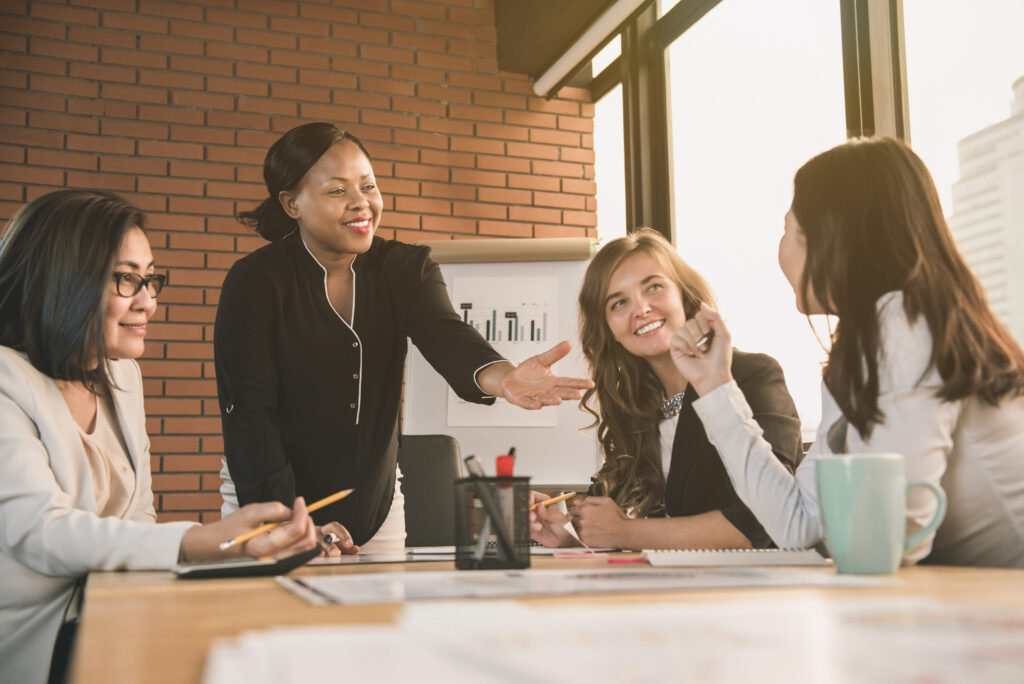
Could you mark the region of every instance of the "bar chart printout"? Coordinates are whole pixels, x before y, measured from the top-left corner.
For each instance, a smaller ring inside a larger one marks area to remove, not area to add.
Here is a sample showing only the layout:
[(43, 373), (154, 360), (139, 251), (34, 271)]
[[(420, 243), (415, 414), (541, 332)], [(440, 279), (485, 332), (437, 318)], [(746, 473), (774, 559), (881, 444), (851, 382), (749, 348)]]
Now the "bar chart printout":
[[(454, 308), (466, 323), (474, 328), (501, 354), (516, 365), (529, 357), (547, 350), (560, 340), (557, 298), (558, 279), (554, 277), (529, 278), (519, 277), (460, 277), (452, 281), (451, 296)], [(552, 410), (526, 411), (498, 398), (494, 406), (484, 406), (463, 401), (449, 387), (447, 425), (452, 426), (517, 426), (554, 427), (557, 423), (556, 411)]]

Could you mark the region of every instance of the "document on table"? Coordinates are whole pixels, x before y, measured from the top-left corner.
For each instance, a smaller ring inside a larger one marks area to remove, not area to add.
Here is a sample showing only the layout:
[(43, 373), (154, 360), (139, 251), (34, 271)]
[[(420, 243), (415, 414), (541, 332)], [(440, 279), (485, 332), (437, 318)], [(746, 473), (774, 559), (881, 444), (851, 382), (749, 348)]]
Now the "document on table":
[[(454, 561), (456, 557), (456, 551), (454, 546), (439, 546), (435, 547), (417, 547), (413, 548), (362, 552), (354, 555), (345, 555), (332, 557), (322, 556), (310, 560), (307, 565), (319, 566), (326, 565), (349, 565), (391, 563)], [(570, 549), (557, 549), (541, 547), (530, 547), (531, 555), (540, 556), (550, 556), (565, 552)], [(593, 548), (592, 552), (597, 553), (617, 550), (612, 548)], [(586, 557), (586, 555), (576, 554), (575, 558)], [(583, 549), (572, 549), (577, 552)]]
[[(208, 655), (203, 684), (284, 684), (337, 679), (340, 666), (347, 681), (443, 681), (447, 684), (535, 682), (545, 684), (591, 684), (596, 681), (664, 681), (668, 675), (674, 681), (780, 683), (822, 681), (867, 684), (883, 681), (892, 684), (1024, 681), (1024, 614), (912, 597), (829, 600), (813, 597), (752, 600), (709, 603), (661, 603), (651, 602), (552, 606), (504, 601), (443, 601), (408, 604), (397, 624), (277, 628), (215, 643)], [(558, 625), (557, 631), (538, 627)]]
[(605, 593), (647, 592), (720, 588), (795, 586), (877, 586), (889, 584), (892, 580), (791, 569), (740, 568), (670, 569), (636, 568), (638, 569), (548, 570), (515, 570), (449, 571), (295, 577), (276, 578), (282, 585), (314, 603), (356, 604), (411, 601), (427, 599), (481, 598), (498, 598)]
[(582, 547), (558, 547), (552, 548), (540, 546), (531, 546), (531, 556), (557, 556), (560, 554), (568, 554), (572, 553), (574, 558), (586, 558), (588, 553), (601, 554), (618, 551), (620, 549), (613, 547), (590, 547), (589, 550)]
[[(420, 549), (406, 549), (386, 550), (362, 552), (358, 554), (329, 557), (330, 556), (320, 556), (311, 560), (306, 564), (315, 566), (332, 565), (347, 565), (393, 563), (455, 561), (454, 547), (432, 547), (440, 550), (429, 553), (422, 553)], [(446, 551), (442, 549), (451, 549)]]
[(832, 561), (823, 557), (813, 549), (687, 549), (683, 550), (643, 550), (643, 555), (653, 567), (678, 567), (741, 566), (745, 567), (758, 566), (832, 566)]

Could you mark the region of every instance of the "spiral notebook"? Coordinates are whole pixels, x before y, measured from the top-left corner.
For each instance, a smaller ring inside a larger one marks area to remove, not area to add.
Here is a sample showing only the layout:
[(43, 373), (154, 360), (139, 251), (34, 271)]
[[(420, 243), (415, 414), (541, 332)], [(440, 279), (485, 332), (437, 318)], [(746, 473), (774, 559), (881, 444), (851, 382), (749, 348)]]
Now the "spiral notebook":
[(823, 557), (813, 549), (719, 549), (709, 550), (643, 550), (643, 557), (653, 566), (671, 567), (676, 566), (832, 566), (832, 561)]

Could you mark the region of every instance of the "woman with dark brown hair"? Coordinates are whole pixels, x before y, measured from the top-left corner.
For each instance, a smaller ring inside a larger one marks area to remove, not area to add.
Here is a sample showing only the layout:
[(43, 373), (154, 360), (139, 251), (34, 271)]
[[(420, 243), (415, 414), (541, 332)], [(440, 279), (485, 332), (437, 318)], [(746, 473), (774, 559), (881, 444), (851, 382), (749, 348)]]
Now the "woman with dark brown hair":
[[(958, 251), (942, 213), (935, 186), (923, 162), (905, 144), (889, 139), (848, 142), (812, 158), (795, 175), (793, 200), (779, 248), (779, 264), (795, 291), (797, 309), (806, 314), (831, 314), (838, 319), (823, 380), (822, 420), (814, 446), (794, 475), (775, 464), (730, 374), (729, 332), (717, 313), (703, 308), (673, 340), (673, 357), (703, 397), (694, 406), (725, 464), (736, 490), (778, 545), (807, 546), (821, 539), (822, 527), (815, 485), (814, 462), (833, 453), (895, 452), (904, 455), (907, 478), (939, 483), (948, 496), (948, 514), (936, 533), (904, 556), (904, 562), (928, 561), (953, 564), (1024, 567), (1024, 352), (990, 310), (983, 291)], [(917, 491), (907, 498), (907, 533), (923, 528), (935, 512), (935, 498)], [(710, 329), (716, 338), (706, 353), (694, 343)]]
[[(256, 503), (213, 523), (156, 522), (142, 380), (136, 359), (143, 355), (148, 322), (154, 314), (167, 276), (156, 272), (142, 211), (112, 193), (96, 190), (57, 190), (34, 199), (14, 216), (0, 242), (0, 680), (8, 683), (63, 682), (87, 574), (93, 571), (171, 569), (176, 563), (295, 553), (316, 547), (315, 528), (302, 499), (292, 499), (293, 509), (277, 503)], [(224, 551), (218, 545), (268, 521), (292, 522)]]
[[(634, 548), (742, 548), (771, 546), (772, 541), (747, 507), (739, 500), (692, 407), (697, 394), (671, 358), (669, 344), (674, 332), (699, 310), (701, 303), (713, 300), (709, 286), (659, 233), (644, 228), (603, 247), (589, 265), (579, 297), (581, 347), (596, 386), (585, 393), (581, 406), (593, 415), (605, 460), (588, 497), (576, 499), (570, 507), (581, 540), (589, 545)], [(781, 468), (791, 473), (801, 458), (800, 422), (778, 363), (769, 356), (736, 351), (731, 368)], [(555, 508), (540, 506), (534, 516), (533, 537), (551, 547), (576, 543), (565, 526), (566, 520)], [(535, 492), (534, 502), (548, 498)]]

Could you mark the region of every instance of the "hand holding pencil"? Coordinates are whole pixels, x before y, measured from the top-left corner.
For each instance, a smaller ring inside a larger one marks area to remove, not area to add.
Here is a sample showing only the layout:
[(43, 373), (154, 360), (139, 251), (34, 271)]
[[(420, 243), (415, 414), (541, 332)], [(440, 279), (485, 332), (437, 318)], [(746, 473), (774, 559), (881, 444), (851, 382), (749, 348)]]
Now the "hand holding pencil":
[(528, 511), (535, 511), (540, 505), (545, 507), (560, 502), (576, 496), (576, 492), (569, 492), (559, 496), (540, 501), (536, 501), (529, 506)]
[(678, 330), (674, 332), (670, 340), (670, 355), (674, 364), (693, 387), (699, 396), (703, 396), (718, 387), (732, 380), (731, 370), (732, 352), (731, 335), (720, 314), (702, 303), (700, 309)]
[[(316, 529), (303, 500), (299, 496), (291, 509), (278, 502), (266, 502), (251, 504), (216, 522), (189, 528), (182, 539), (180, 551), (181, 561), (194, 562), (217, 560), (248, 555), (256, 557), (289, 555), (313, 548), (317, 543)], [(272, 521), (274, 527), (269, 534), (252, 534), (248, 540), (237, 542), (226, 550), (220, 548), (225, 539), (237, 539), (256, 528), (261, 528), (266, 521)]]
[[(282, 523), (278, 522), (268, 522), (245, 533), (223, 542), (219, 546), (220, 550), (225, 550), (237, 544), (241, 544), (259, 535), (277, 528)], [(307, 511), (312, 512), (317, 510), (346, 497), (354, 491), (353, 489), (346, 489), (323, 498), (308, 506)], [(300, 501), (304, 504), (302, 497), (296, 499), (297, 506)]]
[(531, 504), (529, 508), (531, 538), (547, 547), (557, 547), (576, 546), (580, 545), (575, 536), (575, 530), (571, 530), (572, 523), (554, 504), (560, 501), (568, 499), (577, 495), (573, 493), (552, 498), (540, 492), (532, 491), (530, 495)]

